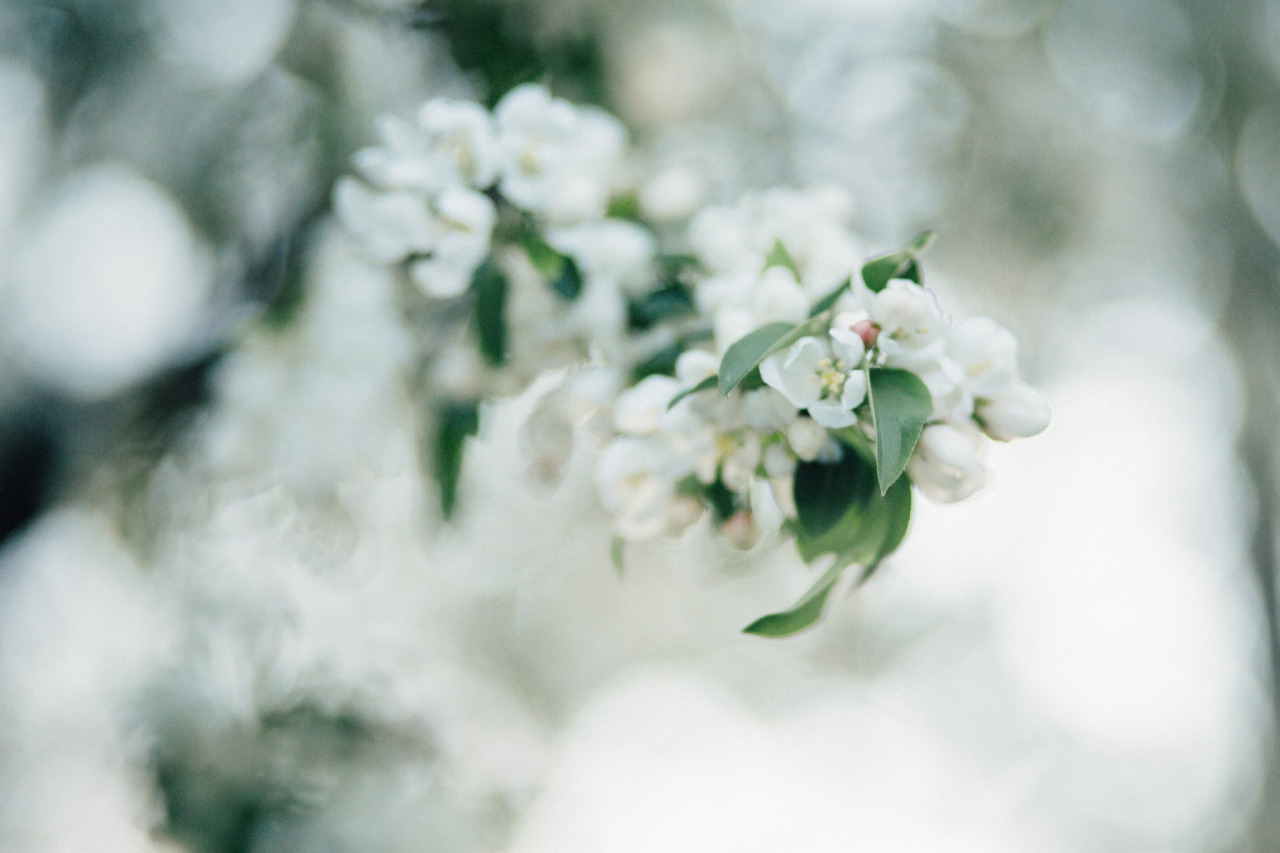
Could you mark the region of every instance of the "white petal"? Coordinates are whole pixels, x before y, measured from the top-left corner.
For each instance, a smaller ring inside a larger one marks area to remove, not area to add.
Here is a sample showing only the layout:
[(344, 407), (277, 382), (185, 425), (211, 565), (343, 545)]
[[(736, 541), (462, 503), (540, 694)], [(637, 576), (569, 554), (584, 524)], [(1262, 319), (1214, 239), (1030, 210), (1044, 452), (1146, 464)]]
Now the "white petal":
[(841, 398), (841, 405), (847, 409), (852, 410), (858, 407), (864, 400), (866, 396), (866, 375), (860, 370), (855, 370), (847, 376)]
[(853, 412), (839, 405), (828, 402), (820, 402), (808, 407), (809, 415), (821, 426), (831, 429), (838, 429), (853, 425), (856, 421), (856, 417)]
[(839, 328), (832, 328), (830, 332), (832, 349), (838, 358), (850, 368), (857, 367), (862, 361), (865, 354), (865, 346), (861, 337), (849, 329)]

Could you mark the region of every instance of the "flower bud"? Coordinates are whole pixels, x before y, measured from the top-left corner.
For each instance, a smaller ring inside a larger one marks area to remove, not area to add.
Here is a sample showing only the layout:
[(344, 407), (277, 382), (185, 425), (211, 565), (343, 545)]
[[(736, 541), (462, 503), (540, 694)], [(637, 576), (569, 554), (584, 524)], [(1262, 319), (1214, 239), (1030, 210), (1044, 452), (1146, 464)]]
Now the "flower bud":
[(744, 510), (736, 513), (727, 520), (721, 527), (721, 534), (730, 545), (741, 550), (747, 550), (754, 546), (759, 540), (759, 530), (751, 513)]
[(864, 346), (868, 349), (872, 348), (875, 344), (880, 334), (880, 329), (869, 319), (864, 319), (855, 323), (851, 330), (862, 339)]
[(1004, 441), (1036, 435), (1047, 427), (1050, 417), (1049, 407), (1041, 392), (1023, 383), (1015, 383), (993, 399), (984, 401), (977, 406), (976, 415), (985, 433), (993, 439)]
[(979, 458), (982, 438), (971, 426), (943, 423), (926, 427), (920, 437), (918, 445), (907, 466), (907, 470), (916, 486), (931, 500), (938, 503), (952, 503), (970, 496), (981, 488), (985, 480), (985, 471)]
[(768, 445), (763, 454), (763, 466), (766, 473), (770, 478), (789, 477), (794, 473), (796, 466), (796, 459), (784, 444), (775, 442)]
[(789, 425), (786, 431), (788, 441), (799, 459), (806, 461), (813, 461), (826, 445), (827, 439), (826, 430), (810, 418), (806, 417), (799, 417), (793, 423)]
[(700, 519), (704, 511), (702, 503), (695, 498), (686, 496), (676, 497), (672, 503), (667, 514), (667, 525), (665, 533), (669, 536), (679, 536)]

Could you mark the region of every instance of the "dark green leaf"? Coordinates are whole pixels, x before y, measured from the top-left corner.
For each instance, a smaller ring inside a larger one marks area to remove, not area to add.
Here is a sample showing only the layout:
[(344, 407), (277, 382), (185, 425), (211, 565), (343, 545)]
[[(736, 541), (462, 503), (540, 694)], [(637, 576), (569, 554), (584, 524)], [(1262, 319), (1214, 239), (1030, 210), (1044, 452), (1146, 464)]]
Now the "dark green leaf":
[(766, 257), (764, 266), (765, 270), (774, 266), (786, 267), (798, 280), (799, 272), (797, 264), (781, 240), (775, 240), (773, 247)]
[(577, 264), (572, 258), (564, 257), (559, 274), (551, 280), (550, 284), (553, 291), (562, 298), (568, 301), (572, 301), (580, 296), (583, 288), (583, 280), (581, 272)]
[(661, 274), (662, 280), (671, 283), (684, 282), (688, 273), (700, 269), (701, 264), (696, 255), (681, 253), (668, 253), (656, 255), (655, 262)]
[(478, 406), (476, 402), (444, 404), (437, 413), (436, 431), (432, 448), (433, 472), (439, 489), (441, 512), (446, 519), (451, 516), (455, 507), (457, 490), (461, 469), (466, 438), (476, 434), (479, 425)]
[(691, 395), (702, 391), (717, 388), (718, 377), (713, 375), (706, 378), (693, 387), (685, 389), (673, 397), (666, 408), (669, 410), (682, 400)]
[(813, 539), (822, 536), (842, 519), (856, 500), (866, 498), (866, 467), (853, 452), (846, 452), (839, 461), (834, 463), (800, 462), (795, 471), (793, 489), (799, 527), (802, 537)]
[(852, 281), (851, 277), (848, 277), (837, 287), (817, 302), (811, 310), (809, 316), (812, 318), (833, 308), (840, 296), (850, 288)]
[[(520, 239), (520, 243), (531, 263), (546, 280), (554, 280), (561, 272), (566, 256), (550, 245), (538, 232), (531, 230), (525, 230)], [(529, 227), (526, 223), (523, 227)]]
[(902, 543), (909, 525), (912, 508), (912, 491), (909, 479), (904, 476), (899, 479), (882, 498), (880, 512), (884, 513), (883, 537), (878, 547), (876, 558), (866, 564), (858, 583), (863, 583), (874, 574), (883, 559), (897, 549)]
[(883, 290), (890, 280), (898, 278), (910, 280), (919, 283), (923, 280), (916, 256), (928, 246), (934, 235), (934, 231), (926, 231), (913, 240), (907, 248), (872, 259), (862, 266), (861, 274), (864, 282), (870, 290), (877, 293)]
[(893, 278), (905, 278), (919, 282), (919, 269), (913, 256), (907, 250), (902, 250), (868, 261), (862, 268), (861, 273), (864, 283), (873, 292), (881, 292)]
[(902, 473), (915, 446), (925, 423), (932, 414), (933, 407), (930, 393), (920, 378), (911, 371), (893, 368), (869, 368), (868, 394), (876, 436), (876, 463), (880, 490), (883, 495)]
[(508, 284), (505, 276), (492, 258), (488, 258), (476, 269), (471, 286), (474, 296), (474, 326), (480, 351), (489, 365), (500, 366), (504, 363), (506, 355), (507, 333), (505, 313)]
[(774, 638), (791, 636), (816, 624), (821, 618), (827, 598), (845, 568), (837, 563), (827, 570), (796, 604), (789, 610), (764, 616), (754, 621), (744, 629), (744, 633)]
[(732, 517), (737, 508), (737, 501), (733, 492), (728, 489), (718, 478), (716, 481), (704, 487), (703, 492), (704, 497), (713, 510), (718, 521), (723, 522)]
[(860, 497), (851, 503), (845, 515), (825, 533), (817, 537), (809, 537), (799, 525), (795, 526), (797, 552), (807, 562), (811, 563), (824, 554), (836, 554), (836, 565), (844, 567), (854, 564), (872, 568), (888, 553), (899, 545), (910, 510), (911, 489), (908, 478), (900, 478), (887, 495), (879, 495), (874, 486), (874, 478), (868, 468), (865, 479), (859, 483)]
[(580, 269), (574, 260), (556, 249), (526, 223), (522, 223), (519, 242), (533, 266), (542, 276), (554, 292), (566, 301), (571, 301), (580, 296), (583, 288), (583, 277)]
[(676, 362), (679, 356), (694, 344), (711, 339), (712, 335), (710, 329), (699, 329), (683, 335), (676, 341), (652, 353), (634, 366), (630, 374), (631, 383), (636, 384), (649, 375), (674, 375)]
[(687, 286), (679, 282), (672, 282), (667, 285), (646, 295), (640, 299), (631, 301), (628, 306), (628, 328), (633, 331), (646, 331), (659, 323), (676, 318), (696, 314), (696, 309), (692, 294)]

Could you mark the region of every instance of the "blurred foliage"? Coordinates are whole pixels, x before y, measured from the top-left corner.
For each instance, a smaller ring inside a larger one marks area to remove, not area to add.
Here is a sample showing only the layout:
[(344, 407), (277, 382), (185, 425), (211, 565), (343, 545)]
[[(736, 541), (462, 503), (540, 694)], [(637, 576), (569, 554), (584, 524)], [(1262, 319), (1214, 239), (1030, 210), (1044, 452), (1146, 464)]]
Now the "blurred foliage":
[(526, 2), (504, 2), (500, 0), (439, 0), (428, 7), (439, 14), (429, 26), (442, 36), (459, 68), (479, 76), (484, 84), (484, 104), (492, 108), (506, 91), (522, 83), (539, 82), (548, 85), (556, 94), (574, 101), (608, 107), (611, 102), (605, 84), (603, 57), (597, 29), (586, 25), (580, 32), (549, 32), (542, 26), (537, 7)]

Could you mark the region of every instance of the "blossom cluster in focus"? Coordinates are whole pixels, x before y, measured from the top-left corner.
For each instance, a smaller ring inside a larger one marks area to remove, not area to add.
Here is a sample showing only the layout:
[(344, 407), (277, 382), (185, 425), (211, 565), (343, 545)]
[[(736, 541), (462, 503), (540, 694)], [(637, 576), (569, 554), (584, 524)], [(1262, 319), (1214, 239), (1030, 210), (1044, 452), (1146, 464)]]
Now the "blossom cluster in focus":
[(452, 510), (466, 437), (477, 430), (482, 400), (517, 392), (553, 370), (556, 377), (525, 425), (526, 444), (535, 474), (554, 480), (585, 420), (604, 425), (595, 482), (619, 543), (678, 535), (707, 515), (729, 543), (750, 548), (767, 529), (791, 534), (806, 562), (834, 553), (834, 564), (795, 609), (760, 620), (756, 633), (787, 634), (813, 623), (839, 573), (856, 564), (867, 574), (900, 543), (910, 516), (911, 486), (938, 503), (960, 500), (982, 488), (984, 444), (1035, 435), (1048, 425), (1045, 399), (1019, 376), (1017, 338), (988, 317), (953, 321), (924, 286), (918, 257), (928, 239), (869, 261), (848, 223), (851, 201), (836, 189), (775, 189), (751, 193), (732, 205), (707, 205), (679, 223), (647, 224), (636, 201), (641, 188), (621, 124), (603, 111), (572, 105), (534, 84), (508, 92), (491, 113), (475, 103), (434, 99), (410, 122), (386, 118), (379, 128), (382, 144), (356, 154), (356, 177), (342, 179), (335, 190), (335, 212), (372, 262), (396, 268), (421, 304), (411, 319), (430, 331), (421, 394), (433, 437), (431, 459), (445, 512)]

